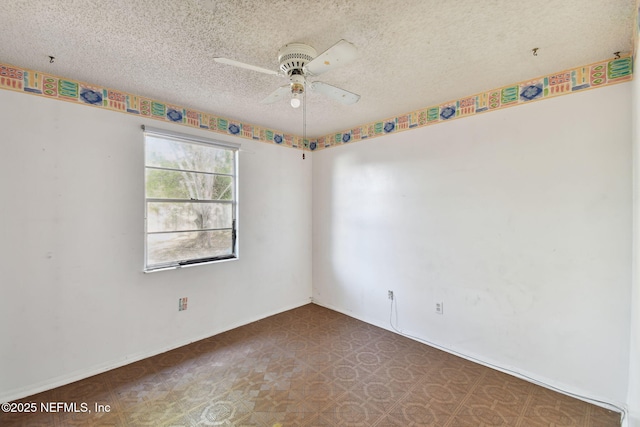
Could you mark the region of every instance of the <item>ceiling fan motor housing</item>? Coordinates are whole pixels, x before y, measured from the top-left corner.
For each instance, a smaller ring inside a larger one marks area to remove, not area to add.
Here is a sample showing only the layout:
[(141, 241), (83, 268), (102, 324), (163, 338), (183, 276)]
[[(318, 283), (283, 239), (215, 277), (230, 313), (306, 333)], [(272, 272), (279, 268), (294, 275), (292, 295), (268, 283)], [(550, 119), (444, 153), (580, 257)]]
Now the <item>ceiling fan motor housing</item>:
[(311, 46), (301, 43), (292, 43), (284, 46), (279, 50), (278, 56), (278, 60), (280, 64), (280, 70), (290, 77), (293, 74), (303, 74), (302, 69), (305, 65), (317, 56), (317, 51)]

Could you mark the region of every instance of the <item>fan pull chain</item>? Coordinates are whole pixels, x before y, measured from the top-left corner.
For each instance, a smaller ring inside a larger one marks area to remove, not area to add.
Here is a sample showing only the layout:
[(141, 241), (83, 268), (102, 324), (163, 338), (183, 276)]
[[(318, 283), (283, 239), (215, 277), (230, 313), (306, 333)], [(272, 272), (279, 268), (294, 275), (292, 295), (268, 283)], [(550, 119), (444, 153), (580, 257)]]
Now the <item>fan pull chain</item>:
[(302, 155), (302, 159), (305, 160), (305, 154), (304, 152), (306, 140), (306, 108), (307, 104), (306, 100), (307, 96), (307, 82), (305, 78), (304, 82), (303, 101), (303, 135), (302, 148), (303, 152)]

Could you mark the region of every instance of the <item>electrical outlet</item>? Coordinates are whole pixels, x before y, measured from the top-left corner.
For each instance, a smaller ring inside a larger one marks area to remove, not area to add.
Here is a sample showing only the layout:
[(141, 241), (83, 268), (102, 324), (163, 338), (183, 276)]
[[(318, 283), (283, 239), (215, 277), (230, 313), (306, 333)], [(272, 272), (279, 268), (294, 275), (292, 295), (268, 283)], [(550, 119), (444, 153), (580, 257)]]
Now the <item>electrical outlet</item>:
[(436, 313), (442, 315), (443, 313), (443, 302), (437, 302), (435, 308)]
[(182, 311), (187, 309), (187, 297), (182, 297), (184, 298), (179, 298), (179, 308), (178, 306), (179, 311)]
[(393, 300), (394, 298), (394, 294), (392, 290), (388, 290), (388, 298), (389, 300)]

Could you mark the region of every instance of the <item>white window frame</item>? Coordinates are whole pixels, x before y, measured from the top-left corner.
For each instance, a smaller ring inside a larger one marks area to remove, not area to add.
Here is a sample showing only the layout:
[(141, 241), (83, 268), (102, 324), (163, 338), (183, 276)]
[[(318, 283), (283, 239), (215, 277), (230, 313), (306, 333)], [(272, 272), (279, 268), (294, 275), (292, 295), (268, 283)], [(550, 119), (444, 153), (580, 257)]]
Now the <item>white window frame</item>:
[(148, 265), (148, 237), (150, 233), (147, 229), (147, 222), (148, 217), (147, 212), (149, 203), (159, 199), (149, 198), (147, 194), (146, 181), (144, 177), (145, 187), (145, 196), (144, 225), (145, 229), (144, 242), (144, 263), (143, 270), (145, 273), (182, 268), (228, 261), (239, 259), (238, 228), (239, 230), (238, 211), (238, 183), (239, 167), (238, 155), (241, 145), (238, 143), (220, 141), (166, 130), (143, 125), (141, 126), (144, 136), (144, 164), (145, 176), (148, 165), (146, 155), (147, 142), (146, 135), (158, 138), (164, 138), (189, 143), (211, 146), (218, 149), (229, 150), (233, 152), (234, 172), (231, 176), (233, 180), (232, 199), (229, 203), (232, 205), (232, 254), (217, 257), (182, 260), (174, 263), (158, 264)]

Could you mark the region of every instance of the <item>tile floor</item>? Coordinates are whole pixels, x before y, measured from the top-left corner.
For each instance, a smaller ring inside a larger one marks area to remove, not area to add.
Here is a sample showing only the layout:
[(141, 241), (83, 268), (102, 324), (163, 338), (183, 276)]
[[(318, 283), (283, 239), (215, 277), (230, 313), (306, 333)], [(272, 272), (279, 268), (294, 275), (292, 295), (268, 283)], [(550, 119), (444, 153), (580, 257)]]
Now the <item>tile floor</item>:
[[(474, 426), (619, 426), (620, 414), (594, 406), (448, 354), (387, 331), (313, 304), (309, 304), (148, 359), (20, 400), (37, 403), (39, 410), (33, 414), (0, 414), (0, 426), (258, 426), (272, 427), (307, 426), (444, 426), (457, 427)], [(39, 406), (52, 402), (77, 403), (77, 412), (44, 413)], [(95, 404), (109, 405), (110, 412), (96, 412)]]

